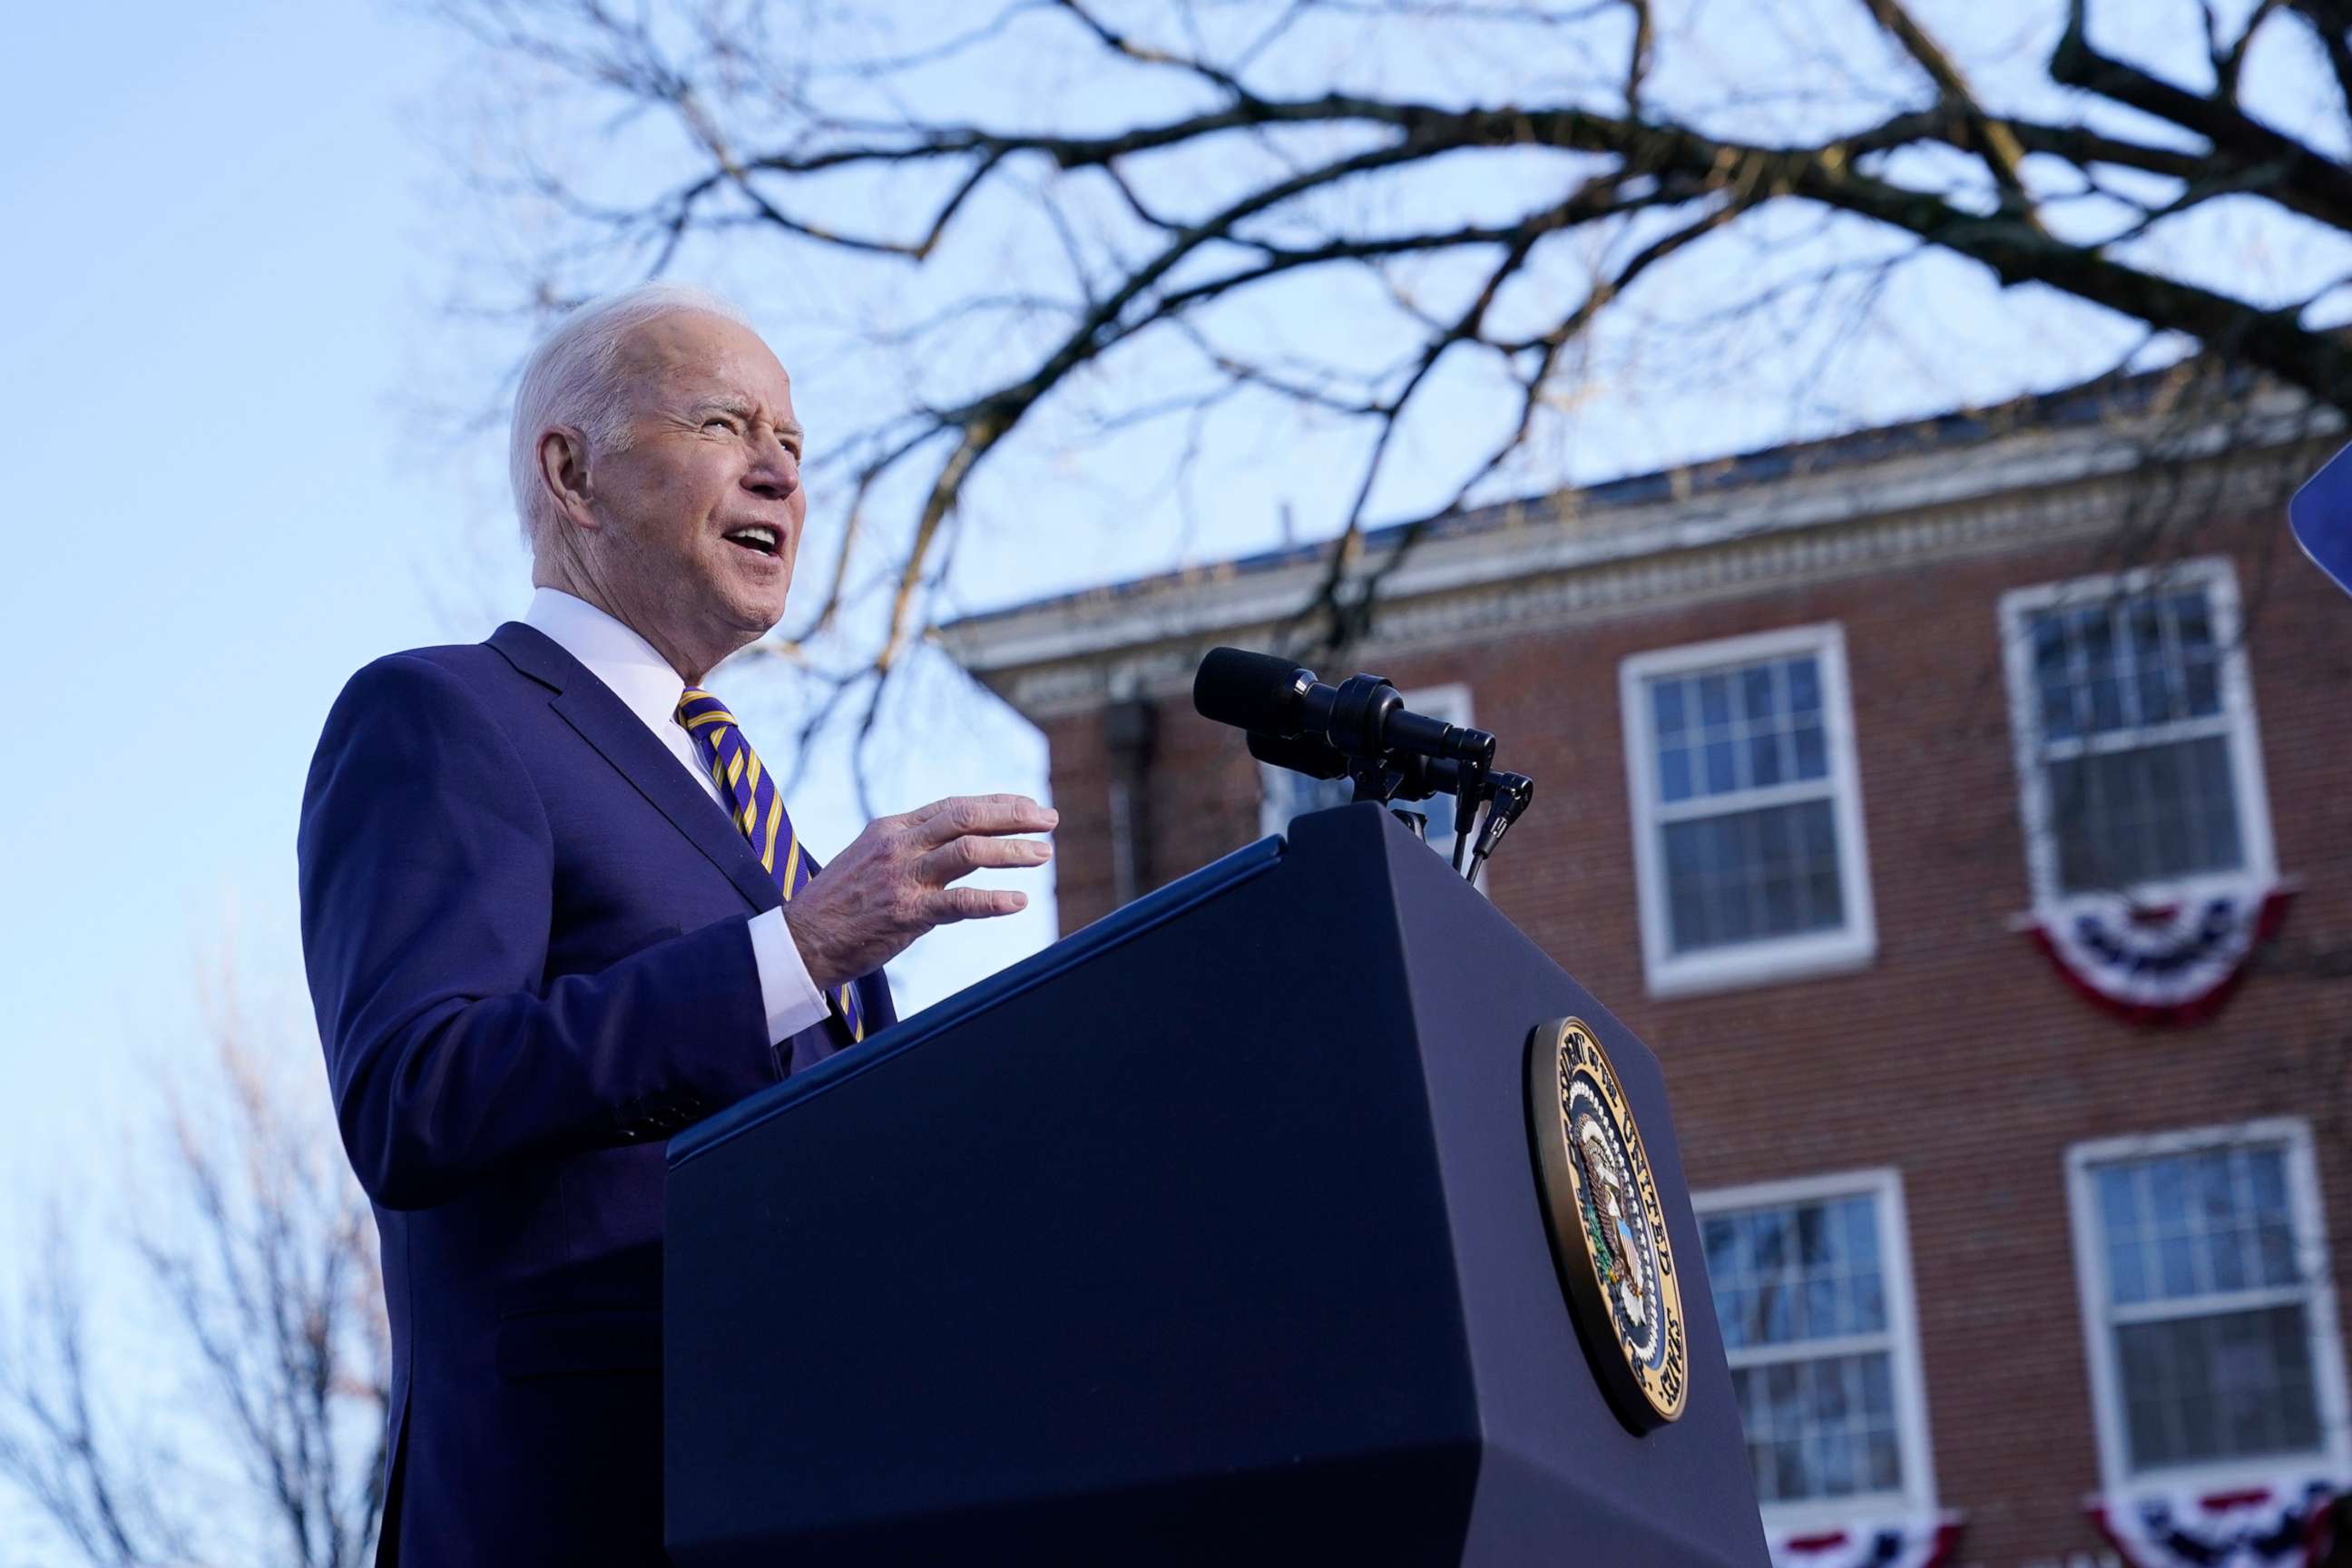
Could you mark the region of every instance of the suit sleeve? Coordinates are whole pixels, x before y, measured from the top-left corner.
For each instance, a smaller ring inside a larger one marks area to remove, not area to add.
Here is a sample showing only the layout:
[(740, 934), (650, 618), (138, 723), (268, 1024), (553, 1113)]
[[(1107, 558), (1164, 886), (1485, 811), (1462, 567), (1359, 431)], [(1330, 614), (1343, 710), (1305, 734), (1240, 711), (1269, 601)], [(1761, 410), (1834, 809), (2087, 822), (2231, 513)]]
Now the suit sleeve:
[(553, 905), (554, 842), (537, 791), (505, 731), (457, 677), (428, 660), (394, 654), (353, 677), (332, 709), (308, 777), (298, 839), (301, 936), (343, 1142), (364, 1190), (386, 1208), (430, 1207), (510, 1163), (614, 1142), (647, 1109), (717, 1109), (775, 1079), (751, 939), (744, 921), (725, 920), (654, 944), (597, 973), (543, 980)]

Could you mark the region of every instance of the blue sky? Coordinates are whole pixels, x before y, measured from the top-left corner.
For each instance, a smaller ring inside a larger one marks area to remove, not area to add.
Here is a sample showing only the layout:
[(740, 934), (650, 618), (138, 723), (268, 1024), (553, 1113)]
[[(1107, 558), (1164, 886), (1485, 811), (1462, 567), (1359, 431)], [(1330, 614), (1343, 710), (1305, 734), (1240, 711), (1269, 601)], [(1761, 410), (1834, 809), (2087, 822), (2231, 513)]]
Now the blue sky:
[(290, 981), (293, 809), (318, 722), (343, 676), (375, 650), (441, 637), (412, 563), (461, 524), (432, 478), (402, 465), (386, 418), (392, 373), (425, 299), (410, 263), (424, 165), (394, 122), (405, 69), (424, 65), (415, 28), (355, 25), (344, 7), (250, 5), (227, 26), (208, 9), (148, 4), (88, 29), (65, 6), (29, 9), (0, 66), (0, 204), (15, 238), (0, 254), (0, 288), (16, 301), (0, 393), (0, 467), (13, 480), (0, 611), (20, 651), (1, 667), (5, 708), (24, 746), (0, 783), (10, 896), (0, 910), (0, 1066), (39, 1152), (103, 1146), (146, 1064), (190, 1047), (195, 962), (232, 919), (256, 979)]
[[(18, 1189), (81, 1184), (139, 1118), (152, 1074), (201, 1048), (196, 973), (231, 940), (254, 1011), (312, 1049), (295, 930), (293, 839), (302, 775), (327, 708), (351, 671), (388, 649), (480, 637), (528, 597), (528, 574), (480, 465), (418, 430), (412, 416), (422, 341), (441, 331), (449, 252), (434, 233), (448, 168), (415, 124), (446, 62), (445, 36), (380, 6), (262, 0), (221, 9), (147, 2), (96, 13), (59, 5), (26, 8), (0, 60), (1, 291), (11, 300), (0, 393), (0, 470), (10, 478), (0, 611), (16, 652), (0, 662), (0, 697), (16, 739), (0, 785), (7, 896), (0, 904), (0, 1067), (15, 1128), (0, 1167)], [(931, 999), (1048, 939), (1050, 897), (1013, 927), (949, 932), (907, 971), (918, 1000)], [(983, 712), (985, 787), (1043, 788), (1043, 748), (1018, 721)], [(827, 779), (794, 807), (813, 837), (837, 842), (856, 826), (846, 792)], [(944, 753), (901, 782), (901, 793), (964, 773)]]

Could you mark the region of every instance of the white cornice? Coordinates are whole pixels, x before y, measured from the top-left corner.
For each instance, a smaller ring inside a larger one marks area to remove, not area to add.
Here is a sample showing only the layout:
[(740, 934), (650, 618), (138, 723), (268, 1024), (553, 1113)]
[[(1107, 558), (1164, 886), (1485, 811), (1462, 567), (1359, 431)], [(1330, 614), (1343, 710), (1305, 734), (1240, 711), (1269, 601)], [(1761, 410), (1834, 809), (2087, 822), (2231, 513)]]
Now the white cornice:
[[(1423, 540), (1383, 584), (1376, 634), (1356, 654), (1360, 662), (1410, 648), (1658, 607), (1664, 604), (1886, 570), (1893, 566), (2089, 534), (2124, 521), (2143, 488), (2127, 481), (2147, 448), (2107, 426), (2030, 430), (1969, 445), (1677, 499), (1579, 510), (1570, 493), (1559, 512)], [(1217, 640), (1259, 645), (1316, 595), (1328, 564), (1317, 558), (1240, 570), (1229, 563), (1144, 584), (1075, 595), (948, 626), (940, 635), (951, 655), (1024, 713), (1039, 720), (1093, 708), (1113, 699), (1183, 690), (1202, 645)], [(2282, 416), (2303, 422), (2250, 441), (2244, 420), (2199, 447), (2267, 447), (2262, 458), (2199, 470), (2216, 488), (2207, 506), (2275, 502), (2284, 469), (2296, 477), (2312, 462), (2308, 417), (2298, 408)]]

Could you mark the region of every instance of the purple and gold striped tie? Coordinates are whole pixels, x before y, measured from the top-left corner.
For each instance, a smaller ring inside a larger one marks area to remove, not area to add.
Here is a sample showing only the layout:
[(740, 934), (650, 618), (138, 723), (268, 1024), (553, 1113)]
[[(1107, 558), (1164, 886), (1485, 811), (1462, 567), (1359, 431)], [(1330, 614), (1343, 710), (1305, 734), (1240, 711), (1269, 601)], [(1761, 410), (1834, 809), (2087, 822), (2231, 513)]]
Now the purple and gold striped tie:
[[(735, 823), (772, 877), (786, 904), (806, 886), (813, 875), (773, 779), (749, 743), (735, 718), (713, 694), (699, 689), (687, 689), (677, 706), (677, 718), (693, 739), (698, 757), (730, 809)], [(863, 1038), (863, 1016), (854, 983), (828, 990), (825, 995), (856, 1042)]]

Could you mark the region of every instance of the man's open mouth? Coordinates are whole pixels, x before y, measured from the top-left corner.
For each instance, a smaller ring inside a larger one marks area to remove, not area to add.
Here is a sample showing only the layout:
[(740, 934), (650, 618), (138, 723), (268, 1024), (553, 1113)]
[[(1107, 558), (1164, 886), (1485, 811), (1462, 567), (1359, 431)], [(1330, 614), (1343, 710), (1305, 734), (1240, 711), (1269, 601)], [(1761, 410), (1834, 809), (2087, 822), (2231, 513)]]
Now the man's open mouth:
[(769, 557), (776, 556), (780, 548), (780, 536), (776, 529), (763, 525), (752, 525), (729, 531), (724, 536), (730, 542)]

